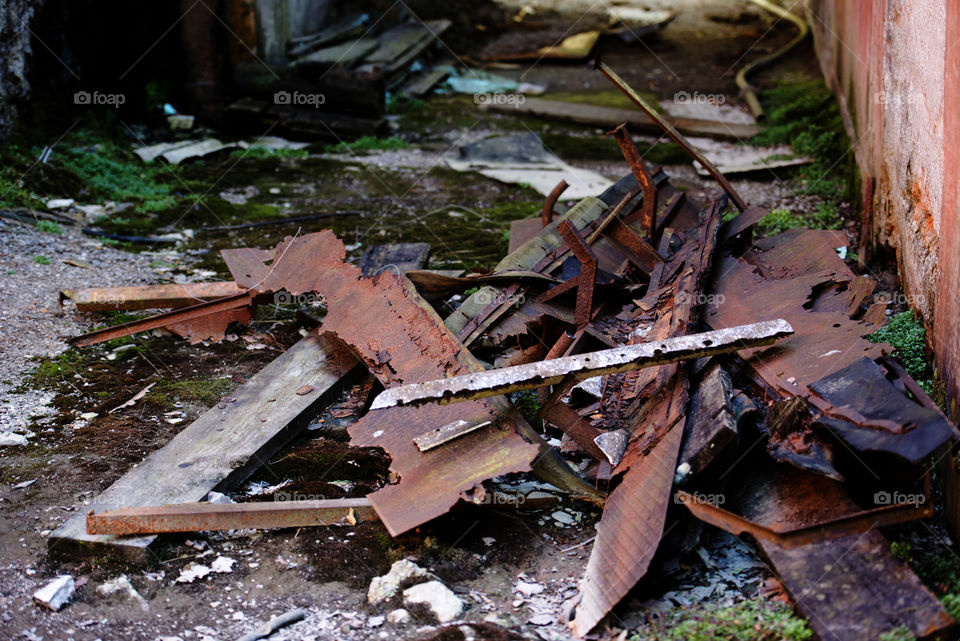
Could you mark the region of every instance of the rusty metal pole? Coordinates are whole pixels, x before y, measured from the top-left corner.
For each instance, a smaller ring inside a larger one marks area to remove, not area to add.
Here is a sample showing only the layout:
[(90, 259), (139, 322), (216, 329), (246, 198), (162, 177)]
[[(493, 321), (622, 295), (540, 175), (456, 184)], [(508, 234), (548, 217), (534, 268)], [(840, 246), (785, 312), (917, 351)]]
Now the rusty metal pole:
[(565, 180), (561, 180), (550, 193), (545, 200), (541, 214), (542, 227), (545, 228), (552, 222), (554, 206), (562, 194), (569, 186)]
[(625, 122), (610, 132), (615, 138), (625, 158), (630, 166), (632, 172), (643, 192), (643, 209), (641, 225), (654, 245), (656, 241), (655, 235), (656, 229), (656, 190), (652, 178), (647, 170), (641, 157), (629, 134)]

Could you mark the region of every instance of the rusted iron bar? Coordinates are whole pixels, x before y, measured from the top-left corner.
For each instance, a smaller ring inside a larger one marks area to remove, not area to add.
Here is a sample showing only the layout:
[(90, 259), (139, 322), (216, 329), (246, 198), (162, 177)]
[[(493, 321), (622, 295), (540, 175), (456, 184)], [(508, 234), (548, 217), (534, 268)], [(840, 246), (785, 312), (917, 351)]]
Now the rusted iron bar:
[(580, 272), (577, 277), (577, 297), (575, 309), (575, 323), (578, 329), (582, 329), (590, 322), (592, 309), (597, 270), (597, 260), (581, 234), (567, 221), (563, 221), (557, 228), (569, 248), (580, 263)]
[(863, 533), (876, 527), (883, 527), (929, 517), (933, 515), (933, 506), (929, 496), (929, 474), (925, 481), (925, 500), (886, 506), (870, 510), (857, 512), (799, 528), (780, 530), (756, 523), (742, 516), (722, 508), (693, 494), (677, 490), (677, 501), (685, 505), (696, 518), (735, 535), (749, 534), (759, 540), (767, 540), (787, 549)]
[(605, 236), (615, 244), (627, 258), (648, 275), (651, 273), (656, 264), (665, 262), (665, 258), (650, 245), (637, 235), (633, 229), (618, 219), (611, 222), (605, 231)]
[(553, 211), (557, 201), (562, 194), (569, 186), (565, 180), (561, 180), (550, 193), (545, 200), (541, 214), (542, 227), (547, 227), (552, 222), (553, 216)]
[(652, 242), (656, 242), (656, 190), (651, 175), (647, 170), (641, 157), (629, 134), (624, 122), (610, 132), (614, 136), (625, 158), (630, 166), (632, 172), (643, 192), (643, 211), (641, 221), (642, 227)]
[(695, 358), (767, 345), (792, 334), (794, 329), (786, 321), (779, 319), (713, 331), (564, 357), (552, 360), (461, 375), (435, 380), (393, 387), (382, 392), (373, 402), (372, 409), (437, 402), (444, 404), (480, 398), (556, 384), (566, 380), (577, 381), (600, 375), (618, 373)]
[(190, 503), (145, 507), (129, 507), (104, 512), (87, 514), (87, 534), (112, 535), (155, 534), (173, 532), (217, 531), (241, 529), (266, 529), (345, 524), (354, 525), (360, 522), (376, 520), (377, 516), (367, 498), (351, 499), (278, 501), (234, 504)]
[(230, 280), (220, 282), (190, 283), (138, 286), (87, 288), (75, 290), (64, 290), (60, 292), (60, 304), (69, 299), (73, 301), (78, 311), (98, 311), (135, 310), (161, 308), (177, 308), (189, 306), (202, 302), (240, 294), (245, 291)]
[(600, 223), (586, 238), (586, 243), (591, 246), (613, 220), (618, 219), (624, 208), (639, 194), (643, 191), (640, 187), (636, 187), (628, 192), (621, 200), (607, 215)]
[(601, 61), (598, 56), (595, 62), (595, 67), (602, 73), (656, 123), (668, 136), (701, 164), (721, 186), (732, 199), (739, 210), (743, 211), (746, 207), (746, 203), (722, 173), (697, 149), (669, 123), (664, 119), (606, 64)]
[(213, 301), (202, 303), (151, 317), (146, 319), (138, 320), (73, 337), (68, 342), (75, 346), (86, 346), (158, 328), (182, 324), (253, 305), (253, 297), (248, 293), (242, 293)]
[(568, 436), (585, 452), (596, 460), (604, 460), (605, 456), (603, 452), (598, 446), (594, 440), (604, 432), (593, 426), (579, 414), (558, 398), (551, 398), (542, 406), (539, 416), (551, 422)]

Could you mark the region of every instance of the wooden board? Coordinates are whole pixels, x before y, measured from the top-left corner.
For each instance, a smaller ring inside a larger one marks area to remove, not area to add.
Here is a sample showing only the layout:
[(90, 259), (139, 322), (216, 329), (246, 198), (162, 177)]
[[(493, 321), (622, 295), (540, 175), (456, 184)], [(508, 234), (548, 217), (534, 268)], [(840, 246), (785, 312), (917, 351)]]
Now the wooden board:
[[(516, 115), (526, 115), (566, 121), (612, 129), (625, 121), (633, 133), (662, 133), (661, 129), (641, 111), (597, 106), (538, 98), (526, 97), (524, 101), (518, 104), (484, 103), (481, 108)], [(762, 129), (758, 126), (745, 124), (671, 117), (665, 114), (663, 118), (685, 135), (741, 140), (748, 139), (758, 134)]]
[(406, 85), (402, 92), (405, 95), (412, 98), (420, 98), (428, 93), (451, 73), (453, 69), (450, 65), (440, 65), (414, 79)]
[[(134, 562), (146, 562), (149, 549), (156, 536), (118, 538), (86, 534), (86, 514), (93, 509), (98, 512), (128, 507), (202, 501), (210, 491), (224, 491), (236, 486), (301, 431), (320, 408), (333, 400), (346, 382), (347, 374), (357, 366), (357, 359), (343, 346), (327, 337), (309, 335), (268, 365), (233, 394), (237, 401), (210, 409), (177, 435), (166, 445), (148, 456), (93, 500), (90, 505), (59, 528), (49, 537), (49, 553), (119, 554)], [(302, 396), (296, 393), (303, 385), (311, 385), (314, 390)]]

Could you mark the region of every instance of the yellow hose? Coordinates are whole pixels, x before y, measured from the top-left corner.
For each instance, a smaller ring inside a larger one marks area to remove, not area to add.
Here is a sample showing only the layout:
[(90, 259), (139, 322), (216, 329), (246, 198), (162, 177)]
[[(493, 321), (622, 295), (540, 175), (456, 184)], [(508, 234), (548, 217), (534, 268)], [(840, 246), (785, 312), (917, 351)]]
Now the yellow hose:
[(736, 83), (755, 118), (760, 121), (763, 117), (764, 113), (756, 94), (756, 89), (747, 80), (747, 76), (755, 71), (772, 63), (779, 59), (807, 37), (809, 28), (805, 20), (769, 0), (750, 0), (755, 4), (796, 25), (800, 30), (799, 34), (782, 48), (771, 54), (752, 62), (740, 69), (736, 76)]

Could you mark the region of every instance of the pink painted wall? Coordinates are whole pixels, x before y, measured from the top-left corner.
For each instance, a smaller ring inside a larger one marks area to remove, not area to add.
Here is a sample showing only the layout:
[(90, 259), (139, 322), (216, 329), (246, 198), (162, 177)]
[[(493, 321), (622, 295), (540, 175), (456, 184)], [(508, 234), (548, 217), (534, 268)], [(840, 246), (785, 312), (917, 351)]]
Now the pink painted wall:
[[(895, 248), (902, 285), (911, 305), (921, 312), (933, 338), (938, 368), (955, 403), (960, 396), (960, 303), (957, 292), (960, 287), (960, 207), (958, 201), (960, 130), (960, 62), (960, 3), (956, 0), (807, 0), (807, 13), (824, 76), (840, 102), (862, 176), (877, 178), (872, 235), (877, 241)], [(945, 99), (954, 109), (944, 110)]]

